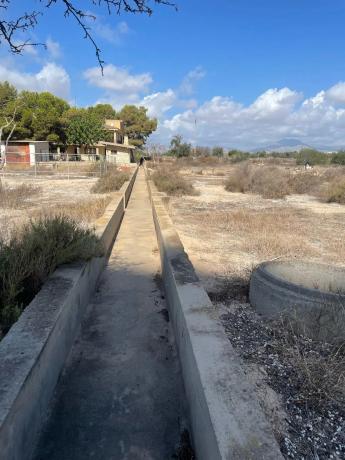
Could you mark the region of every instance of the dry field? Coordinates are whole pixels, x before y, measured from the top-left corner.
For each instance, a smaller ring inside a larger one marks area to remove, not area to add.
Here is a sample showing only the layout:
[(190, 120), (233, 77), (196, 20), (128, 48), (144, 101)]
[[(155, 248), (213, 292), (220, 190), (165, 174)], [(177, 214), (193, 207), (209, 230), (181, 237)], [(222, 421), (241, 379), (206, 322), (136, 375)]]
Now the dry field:
[(85, 225), (91, 225), (96, 219), (102, 215), (111, 198), (111, 194), (99, 194), (91, 193), (91, 188), (97, 182), (97, 178), (69, 179), (40, 178), (34, 179), (21, 176), (7, 176), (1, 179), (2, 189), (13, 191), (13, 193), (1, 193), (0, 212), (0, 236), (7, 236), (18, 229), (31, 218), (37, 217), (41, 215), (51, 215), (63, 214), (71, 217)]
[(323, 203), (313, 197), (305, 195), (290, 195), (283, 199), (266, 199), (254, 194), (231, 193), (224, 190), (222, 177), (205, 178), (201, 176), (193, 179), (193, 183), (199, 195), (186, 197), (182, 199), (171, 197), (169, 204), (169, 211), (197, 271), (208, 288), (213, 288), (219, 279), (233, 277), (246, 279), (250, 270), (257, 264), (263, 261), (283, 257), (300, 258), (317, 261), (344, 264), (345, 244), (345, 205)]
[(224, 182), (231, 171), (231, 166), (226, 166), (226, 170), (206, 168), (196, 173), (194, 169), (182, 168), (182, 174), (191, 180), (198, 194), (193, 196), (171, 197), (167, 206), (188, 254), (219, 313), (220, 318), (230, 341), (244, 361), (248, 378), (253, 382), (260, 402), (271, 423), (285, 458), (312, 459), (345, 459), (345, 346), (337, 350), (325, 343), (315, 343), (304, 337), (296, 335), (284, 325), (267, 323), (258, 316), (248, 303), (248, 282), (252, 270), (259, 262), (280, 258), (297, 258), (345, 266), (345, 205), (323, 202), (315, 196), (291, 194), (282, 199), (268, 199), (252, 193), (232, 193), (225, 190)]

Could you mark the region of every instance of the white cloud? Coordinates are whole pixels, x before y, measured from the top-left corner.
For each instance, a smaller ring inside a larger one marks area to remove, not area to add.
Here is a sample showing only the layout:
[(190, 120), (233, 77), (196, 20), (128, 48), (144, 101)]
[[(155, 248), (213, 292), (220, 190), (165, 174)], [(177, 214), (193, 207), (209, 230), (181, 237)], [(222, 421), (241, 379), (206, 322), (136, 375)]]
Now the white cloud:
[(60, 44), (49, 37), (48, 38), (46, 41), (46, 44), (47, 50), (52, 59), (58, 59), (60, 58), (62, 54)]
[(194, 91), (194, 87), (197, 81), (198, 81), (205, 77), (206, 73), (202, 67), (199, 66), (194, 69), (187, 73), (187, 74), (182, 81), (182, 82), (179, 89), (180, 93), (187, 95), (191, 95)]
[(154, 117), (161, 118), (165, 113), (173, 108), (177, 101), (177, 97), (175, 92), (171, 89), (166, 90), (168, 91), (154, 93), (144, 97), (141, 101), (139, 105), (145, 106), (148, 110), (148, 116)]
[(124, 37), (130, 33), (130, 29), (126, 22), (122, 21), (114, 27), (112, 27), (107, 24), (102, 22), (97, 17), (95, 24), (93, 28), (98, 36), (102, 38), (112, 44), (117, 45), (122, 43)]
[(115, 24), (109, 24), (103, 16), (87, 10), (85, 20), (92, 33), (96, 35), (106, 41), (114, 45), (120, 45), (123, 41), (124, 37), (131, 33), (131, 30), (128, 25), (126, 21), (121, 21)]
[(84, 76), (89, 83), (90, 84), (99, 88), (118, 93), (130, 95), (136, 95), (140, 93), (147, 92), (149, 86), (152, 82), (152, 78), (150, 73), (134, 74), (130, 74), (128, 70), (124, 68), (117, 67), (111, 64), (104, 66), (104, 73), (102, 77), (100, 67), (93, 67), (88, 69), (84, 72)]
[(327, 92), (326, 95), (327, 98), (334, 103), (345, 104), (345, 82), (339, 82), (339, 83), (330, 88)]
[(29, 73), (21, 72), (12, 67), (7, 67), (4, 65), (0, 65), (0, 81), (6, 80), (13, 84), (17, 89), (21, 90), (44, 91), (48, 91), (60, 97), (67, 99), (70, 97), (70, 77), (64, 68), (54, 63), (46, 63), (38, 73)]
[[(252, 148), (271, 143), (286, 137), (297, 137), (302, 141), (312, 145), (321, 146), (345, 146), (345, 100), (342, 99), (341, 86), (337, 85), (328, 90), (319, 92), (316, 96), (304, 100), (301, 94), (288, 88), (276, 89), (270, 89), (261, 95), (250, 105), (246, 106), (228, 97), (215, 96), (193, 110), (186, 110), (162, 121), (159, 126), (158, 132), (155, 136), (157, 140), (167, 143), (170, 137), (177, 133), (182, 134), (187, 140), (196, 144), (213, 145), (218, 144), (228, 147)], [(331, 98), (341, 105), (333, 106)]]

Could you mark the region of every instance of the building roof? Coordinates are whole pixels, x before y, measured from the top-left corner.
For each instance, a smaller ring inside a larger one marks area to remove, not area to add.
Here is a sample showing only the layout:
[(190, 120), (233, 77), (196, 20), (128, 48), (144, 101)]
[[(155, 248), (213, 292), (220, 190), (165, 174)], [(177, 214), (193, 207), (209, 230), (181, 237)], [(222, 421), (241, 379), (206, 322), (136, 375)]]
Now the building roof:
[(118, 147), (122, 148), (135, 149), (136, 147), (132, 145), (128, 144), (124, 144), (116, 143), (112, 142), (100, 141), (97, 145), (107, 146)]
[[(16, 140), (12, 139), (14, 140), (9, 140), (8, 143), (36, 143), (34, 144), (41, 143), (49, 143), (49, 141), (41, 141), (29, 139)], [(5, 143), (5, 141), (2, 141), (2, 143)]]

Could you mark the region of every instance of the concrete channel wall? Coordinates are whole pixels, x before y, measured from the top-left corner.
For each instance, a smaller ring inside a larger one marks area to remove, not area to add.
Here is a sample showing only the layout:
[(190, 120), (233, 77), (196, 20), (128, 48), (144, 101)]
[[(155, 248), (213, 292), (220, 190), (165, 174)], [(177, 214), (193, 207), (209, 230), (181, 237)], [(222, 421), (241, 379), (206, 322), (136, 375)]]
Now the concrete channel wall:
[(158, 193), (153, 183), (148, 181), (162, 265), (162, 274), (181, 365), (187, 400), (188, 401), (194, 446), (198, 460), (253, 459), (278, 460), (283, 458), (273, 434), (272, 425), (267, 421), (256, 397), (254, 388), (247, 380), (242, 362), (226, 337), (216, 311), (200, 282), (169, 217), (162, 202), (162, 194)]
[(96, 231), (104, 246), (106, 256), (92, 259), (88, 262), (61, 267), (56, 270), (0, 343), (0, 460), (25, 460), (30, 458), (45, 417), (58, 378), (81, 325), (81, 321), (104, 267), (121, 224), (127, 202), (137, 174), (137, 168), (130, 181), (125, 184), (106, 209), (105, 213), (96, 223)]

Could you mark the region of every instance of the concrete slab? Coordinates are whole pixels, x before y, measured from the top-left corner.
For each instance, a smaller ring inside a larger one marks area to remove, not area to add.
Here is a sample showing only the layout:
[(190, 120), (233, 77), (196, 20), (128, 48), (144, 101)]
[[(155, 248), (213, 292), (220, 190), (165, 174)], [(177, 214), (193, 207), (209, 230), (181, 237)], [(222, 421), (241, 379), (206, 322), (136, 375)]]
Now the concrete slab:
[(247, 377), (241, 360), (227, 338), (216, 311), (198, 278), (170, 218), (154, 185), (149, 181), (155, 223), (160, 251), (164, 284), (181, 364), (189, 410), (191, 426), (196, 453), (198, 460), (279, 460), (283, 458), (273, 432), (273, 428), (266, 418), (255, 395), (255, 391)]
[(183, 387), (178, 360), (170, 330), (169, 316), (163, 295), (157, 283), (157, 274), (160, 268), (159, 255), (149, 199), (143, 172), (140, 170), (121, 228), (97, 293), (92, 303), (90, 313), (75, 344), (57, 388), (50, 415), (35, 455), (35, 460), (79, 460), (94, 459), (101, 460), (138, 459), (163, 460), (172, 458), (180, 441), (180, 436), (186, 425)]

